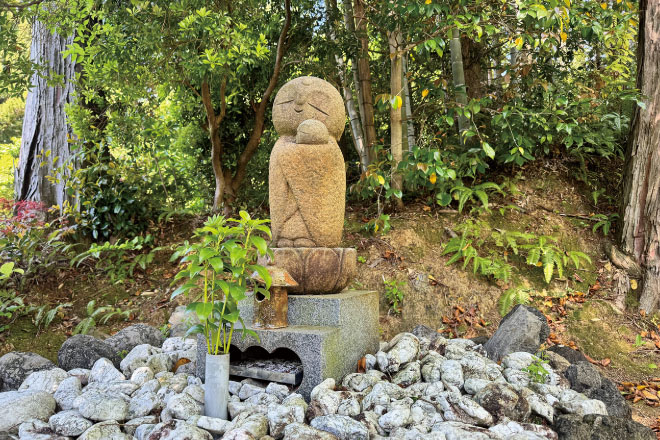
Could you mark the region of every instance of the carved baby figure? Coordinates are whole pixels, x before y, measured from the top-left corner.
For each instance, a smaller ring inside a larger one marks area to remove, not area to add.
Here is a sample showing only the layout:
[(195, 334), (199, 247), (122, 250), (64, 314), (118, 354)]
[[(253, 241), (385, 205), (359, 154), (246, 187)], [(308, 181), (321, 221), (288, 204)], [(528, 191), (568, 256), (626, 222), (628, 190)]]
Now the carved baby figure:
[(340, 244), (344, 220), (346, 180), (343, 156), (337, 143), (341, 136), (345, 125), (345, 115), (343, 101), (340, 94), (330, 83), (315, 77), (299, 77), (288, 82), (280, 89), (275, 98), (273, 108), (273, 122), (279, 137), (272, 150), (269, 167), (269, 197), (274, 247), (336, 247)]

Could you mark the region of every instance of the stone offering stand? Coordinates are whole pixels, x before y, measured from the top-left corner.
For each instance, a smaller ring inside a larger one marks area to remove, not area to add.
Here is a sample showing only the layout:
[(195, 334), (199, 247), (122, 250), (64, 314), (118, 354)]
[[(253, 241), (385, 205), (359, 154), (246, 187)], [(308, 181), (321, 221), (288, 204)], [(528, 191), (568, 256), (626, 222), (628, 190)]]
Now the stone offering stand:
[[(233, 346), (244, 352), (254, 346), (263, 347), (269, 354), (280, 348), (290, 350), (300, 359), (303, 369), (303, 378), (297, 392), (308, 399), (313, 388), (327, 378), (339, 379), (355, 371), (359, 360), (366, 354), (377, 352), (379, 347), (378, 318), (378, 293), (373, 291), (347, 291), (336, 294), (326, 295), (289, 295), (288, 319), (289, 327), (279, 329), (254, 329), (259, 337), (259, 341), (252, 337), (241, 338), (239, 328), (234, 331)], [(243, 318), (249, 327), (253, 321), (253, 303), (248, 298), (239, 305)], [(199, 339), (197, 364), (197, 374), (203, 378), (205, 345), (204, 339)]]

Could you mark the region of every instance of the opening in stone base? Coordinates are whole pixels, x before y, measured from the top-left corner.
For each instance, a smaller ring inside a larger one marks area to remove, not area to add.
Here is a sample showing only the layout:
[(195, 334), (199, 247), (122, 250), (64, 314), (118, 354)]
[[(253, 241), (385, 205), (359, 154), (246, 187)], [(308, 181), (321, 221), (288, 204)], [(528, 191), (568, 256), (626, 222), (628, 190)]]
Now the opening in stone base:
[(230, 375), (234, 376), (239, 379), (249, 378), (273, 382), (277, 382), (297, 386), (302, 382), (303, 376), (303, 368), (301, 360), (294, 351), (286, 348), (278, 348), (271, 353), (261, 347), (257, 346), (250, 347), (242, 352), (237, 348), (231, 345), (230, 350)]

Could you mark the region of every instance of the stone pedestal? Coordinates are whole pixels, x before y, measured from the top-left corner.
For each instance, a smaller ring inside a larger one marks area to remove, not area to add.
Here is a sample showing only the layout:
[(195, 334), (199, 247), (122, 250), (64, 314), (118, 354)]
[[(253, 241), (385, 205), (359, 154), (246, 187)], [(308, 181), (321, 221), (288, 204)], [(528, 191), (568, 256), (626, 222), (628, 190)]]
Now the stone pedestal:
[[(259, 335), (259, 341), (251, 337), (241, 338), (240, 330), (235, 329), (232, 345), (242, 351), (254, 346), (262, 347), (270, 353), (280, 348), (285, 348), (294, 352), (303, 364), (303, 379), (298, 391), (308, 400), (312, 389), (328, 377), (339, 379), (356, 370), (358, 361), (367, 353), (376, 353), (379, 347), (378, 306), (378, 293), (373, 291), (346, 291), (337, 294), (325, 295), (289, 295), (288, 318), (289, 326), (281, 329), (253, 329)], [(249, 298), (239, 304), (242, 316), (247, 325), (252, 329), (253, 317), (253, 299)], [(197, 370), (198, 374), (204, 371), (205, 345), (198, 348)]]

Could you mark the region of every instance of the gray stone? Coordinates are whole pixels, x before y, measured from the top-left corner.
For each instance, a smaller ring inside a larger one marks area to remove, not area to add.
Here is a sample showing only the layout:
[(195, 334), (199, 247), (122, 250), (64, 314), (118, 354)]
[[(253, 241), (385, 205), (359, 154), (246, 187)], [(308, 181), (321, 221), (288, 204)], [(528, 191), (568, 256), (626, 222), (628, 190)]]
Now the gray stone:
[(73, 404), (78, 406), (78, 410), (82, 416), (95, 422), (106, 421), (124, 421), (128, 419), (129, 401), (128, 397), (121, 394), (107, 394), (93, 391), (91, 392), (83, 392)]
[(387, 365), (380, 370), (389, 373), (396, 373), (402, 365), (415, 360), (419, 353), (419, 339), (411, 333), (400, 333), (394, 337), (382, 351), (386, 353)]
[(147, 367), (147, 362), (152, 355), (162, 353), (162, 349), (146, 344), (142, 344), (134, 347), (120, 362), (120, 369), (125, 375), (130, 376), (136, 370), (142, 367)]
[(268, 384), (265, 390), (268, 393), (274, 395), (281, 401), (285, 399), (290, 393), (289, 387), (285, 385), (276, 383), (277, 382), (272, 382)]
[(503, 421), (502, 423), (494, 426), (489, 429), (492, 432), (498, 434), (505, 439), (528, 440), (557, 440), (557, 435), (551, 429), (545, 426), (524, 423), (520, 423), (513, 421)]
[[(366, 354), (375, 352), (378, 348), (378, 293), (367, 291), (347, 291), (336, 294), (324, 295), (290, 295), (288, 306), (289, 327), (275, 330), (256, 330), (258, 337), (235, 338), (231, 343), (242, 352), (253, 346), (261, 346), (271, 353), (279, 348), (286, 348), (294, 352), (302, 362), (305, 373), (298, 392), (308, 399), (313, 387), (329, 377), (341, 378), (348, 374), (353, 373), (359, 360)], [(246, 325), (251, 325), (253, 321), (253, 299), (249, 298), (238, 305)], [(197, 351), (197, 376), (204, 378), (205, 358), (204, 338), (198, 338), (200, 346)]]
[[(245, 412), (242, 413), (232, 421), (234, 426), (232, 431), (246, 431), (255, 438), (258, 439), (268, 434), (268, 420), (265, 414), (259, 413), (250, 414)], [(226, 432), (226, 436), (231, 438), (230, 432)]]
[(223, 435), (227, 430), (232, 428), (234, 426), (230, 421), (222, 419), (209, 417), (205, 416), (200, 416), (196, 422), (196, 426), (209, 432), (216, 435)]
[(69, 410), (74, 409), (74, 401), (81, 393), (82, 386), (78, 377), (72, 376), (63, 380), (59, 385), (53, 396), (55, 399), (59, 408), (63, 410)]
[(170, 337), (163, 342), (162, 347), (163, 352), (171, 352), (184, 351), (195, 350), (197, 346), (196, 342), (194, 338)]
[(433, 431), (444, 435), (447, 440), (502, 440), (501, 436), (486, 429), (456, 421), (443, 421), (433, 425), (432, 430)]
[(152, 392), (147, 392), (131, 399), (129, 407), (128, 417), (132, 419), (146, 416), (161, 409), (162, 403), (156, 394)]
[(554, 345), (549, 347), (548, 347), (547, 351), (553, 352), (561, 356), (567, 360), (571, 364), (575, 364), (579, 362), (589, 362), (584, 355), (578, 351), (566, 346), (562, 345)]
[(78, 378), (82, 386), (84, 386), (88, 384), (89, 379), (89, 375), (91, 371), (90, 369), (78, 368), (73, 369), (68, 371), (69, 376)]
[(474, 395), (478, 393), (482, 389), (486, 386), (492, 382), (485, 379), (474, 378), (470, 378), (465, 380), (464, 385), (464, 389), (467, 394)]
[(235, 381), (229, 380), (228, 387), (230, 394), (230, 395), (234, 395), (238, 396), (238, 395), (243, 384)]
[(145, 383), (154, 378), (154, 372), (150, 368), (145, 366), (146, 367), (140, 367), (134, 370), (130, 378), (130, 381), (133, 382), (139, 386), (141, 386)]
[(115, 366), (119, 366), (120, 358), (118, 352), (109, 345), (102, 341), (91, 336), (78, 334), (67, 339), (63, 344), (58, 352), (58, 363), (61, 368), (67, 371), (78, 368), (91, 369), (94, 364), (98, 359), (103, 358), (109, 359)]
[(82, 434), (93, 425), (93, 423), (81, 416), (79, 412), (74, 410), (63, 411), (51, 416), (48, 422), (51, 429), (59, 435), (76, 437)]
[(531, 412), (527, 400), (518, 393), (514, 387), (508, 384), (500, 383), (490, 383), (482, 389), (474, 396), (474, 400), (490, 413), (499, 419), (506, 418), (518, 421), (525, 421)]
[(203, 406), (188, 394), (176, 394), (169, 399), (167, 403), (167, 410), (172, 414), (173, 418), (181, 420), (186, 420), (192, 416), (201, 414), (203, 410)]
[(123, 424), (123, 430), (127, 435), (135, 436), (137, 430), (140, 426), (144, 425), (148, 425), (155, 426), (159, 421), (159, 417), (152, 415), (148, 416), (145, 416), (129, 420)]
[(281, 439), (284, 435), (284, 431), (287, 425), (294, 423), (304, 423), (305, 419), (305, 410), (299, 406), (288, 406), (275, 404), (268, 408), (267, 416), (270, 435), (276, 439)]
[(117, 353), (130, 352), (135, 346), (143, 344), (148, 344), (159, 348), (163, 344), (164, 338), (160, 330), (149, 325), (140, 323), (128, 326), (107, 339), (104, 342), (112, 347)]
[(441, 378), (444, 383), (449, 384), (455, 386), (459, 389), (463, 387), (464, 379), (463, 375), (462, 366), (459, 361), (455, 360), (446, 360), (441, 362), (440, 366)]
[(36, 419), (46, 422), (55, 411), (56, 407), (56, 401), (51, 394), (43, 391), (28, 391), (10, 391), (0, 393), (0, 432), (5, 431), (16, 432), (21, 423), (25, 422), (32, 419)]
[(632, 410), (629, 404), (621, 394), (616, 385), (610, 380), (604, 377), (601, 377), (601, 387), (588, 390), (584, 394), (591, 399), (596, 399), (602, 401), (606, 406), (608, 415), (616, 417), (622, 417), (630, 419), (632, 416)]
[(519, 304), (514, 307), (502, 320), (496, 332), (484, 346), (489, 358), (498, 361), (503, 357), (510, 353), (523, 351), (531, 353), (536, 353), (541, 344), (545, 342), (550, 333), (550, 329), (547, 320), (543, 314), (535, 308)]
[(314, 428), (331, 433), (340, 440), (369, 440), (369, 433), (367, 427), (361, 423), (347, 416), (339, 415), (334, 415), (330, 415), (318, 417), (312, 420), (310, 425)]
[(553, 427), (557, 433), (559, 440), (631, 440), (656, 440), (656, 437), (651, 429), (629, 419), (599, 415), (587, 415), (583, 417), (576, 415), (562, 415), (557, 418)]
[(153, 424), (144, 424), (137, 427), (134, 434), (135, 438), (139, 440), (147, 440), (147, 439), (149, 435), (153, 430), (156, 425), (155, 423)]
[(293, 423), (286, 426), (284, 430), (284, 440), (337, 440), (336, 436), (328, 432), (314, 428), (310, 426), (300, 423)]
[(95, 382), (102, 383), (106, 383), (116, 381), (121, 381), (127, 379), (124, 375), (116, 369), (111, 361), (105, 358), (99, 358), (94, 364), (91, 369), (89, 379), (90, 384)]
[(522, 370), (530, 366), (537, 358), (533, 354), (526, 352), (516, 352), (505, 355), (502, 360), (502, 365), (505, 369), (508, 368), (518, 370)]
[(115, 421), (105, 421), (92, 426), (79, 437), (78, 440), (132, 440), (132, 436), (122, 433), (119, 424)]
[(54, 394), (61, 382), (68, 377), (67, 372), (59, 368), (54, 368), (49, 370), (42, 370), (31, 373), (23, 382), (19, 388), (19, 390), (24, 390), (45, 391)]
[(392, 379), (392, 382), (396, 384), (405, 388), (411, 385), (420, 381), (421, 377), (420, 362), (415, 360), (414, 362), (410, 362), (398, 371)]
[(26, 378), (33, 372), (55, 368), (56, 366), (53, 362), (35, 353), (29, 352), (10, 352), (0, 357), (0, 391), (6, 391), (17, 390)]
[(169, 354), (165, 353), (159, 353), (153, 355), (148, 358), (146, 365), (156, 373), (163, 372), (167, 372), (171, 371), (174, 366), (175, 362)]
[(35, 419), (24, 422), (20, 425), (18, 430), (19, 440), (68, 440), (68, 437), (61, 436), (53, 432), (48, 423)]
[(249, 383), (244, 383), (241, 388), (238, 395), (241, 400), (246, 400), (251, 397), (255, 395), (259, 394), (265, 391), (263, 387), (254, 385)]
[(83, 392), (96, 392), (115, 395), (120, 394), (127, 396), (132, 395), (138, 388), (137, 384), (129, 381), (123, 380), (114, 380), (116, 381), (104, 382), (91, 382), (88, 386), (84, 388)]
[(566, 377), (569, 381), (572, 389), (578, 392), (584, 392), (587, 390), (600, 388), (601, 384), (601, 375), (589, 362), (579, 362), (572, 365), (566, 369), (565, 374)]
[(200, 403), (204, 404), (204, 389), (203, 387), (199, 385), (194, 384), (192, 385), (188, 385), (183, 391), (183, 393), (185, 393), (189, 395), (195, 400)]
[(212, 440), (213, 438), (210, 433), (186, 422), (178, 420), (171, 420), (167, 422), (157, 424), (150, 432), (147, 438), (149, 440)]
[(391, 431), (396, 428), (406, 426), (412, 422), (412, 414), (411, 409), (412, 403), (412, 399), (407, 398), (400, 401), (392, 402), (387, 412), (378, 419), (378, 424), (384, 431)]

